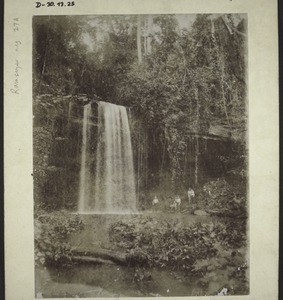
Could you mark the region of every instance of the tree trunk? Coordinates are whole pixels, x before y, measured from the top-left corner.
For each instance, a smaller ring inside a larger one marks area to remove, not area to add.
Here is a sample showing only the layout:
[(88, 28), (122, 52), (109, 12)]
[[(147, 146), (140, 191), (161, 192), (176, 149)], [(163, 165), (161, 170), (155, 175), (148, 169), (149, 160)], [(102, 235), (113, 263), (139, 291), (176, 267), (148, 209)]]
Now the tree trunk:
[(116, 264), (112, 261), (110, 260), (100, 259), (102, 258), (97, 258), (89, 256), (84, 256), (80, 255), (82, 256), (74, 256), (70, 259), (74, 262), (89, 264)]
[(227, 16), (225, 15), (224, 14), (221, 18), (227, 29), (231, 36), (232, 34), (233, 36), (233, 31), (232, 30), (228, 24)]
[(143, 161), (144, 153), (144, 139), (143, 132), (141, 132), (141, 136), (140, 151), (140, 179), (141, 183), (140, 183), (143, 188), (143, 182), (144, 176), (143, 178), (144, 172), (144, 159)]
[(187, 157), (188, 153), (186, 152), (188, 152), (187, 145), (187, 140), (186, 142), (185, 151), (184, 164), (183, 175), (186, 179), (186, 175), (187, 161)]
[(225, 92), (224, 87), (225, 74), (224, 67), (224, 58), (223, 58), (220, 63), (221, 63), (221, 89), (223, 105), (224, 111), (227, 121), (228, 125), (231, 131), (231, 125), (228, 113), (226, 102)]
[(163, 172), (165, 159), (166, 149), (166, 136), (164, 133), (163, 145), (162, 156), (161, 165), (160, 170), (161, 168), (161, 172)]
[(144, 146), (145, 144), (144, 149), (144, 186), (147, 187), (147, 173), (148, 167), (147, 163), (148, 153), (148, 148), (147, 135), (147, 131), (145, 131), (144, 136)]
[(137, 44), (138, 60), (139, 64), (143, 63), (142, 62), (142, 58), (141, 45), (141, 17), (139, 14), (137, 17)]
[(139, 201), (140, 184), (140, 121), (138, 121), (138, 141), (137, 158), (138, 158), (137, 165), (137, 197)]
[(198, 94), (198, 90), (199, 89), (195, 88), (196, 106), (196, 114), (197, 122), (196, 126), (197, 134), (195, 138), (196, 139), (195, 152), (195, 185), (199, 184), (198, 183), (198, 179), (199, 165), (198, 157), (199, 159), (199, 140), (198, 136), (199, 130), (199, 103)]
[(120, 253), (108, 250), (101, 249), (97, 249), (92, 251), (87, 251), (73, 250), (73, 259), (77, 261), (87, 262), (98, 263), (109, 263), (113, 262), (119, 264), (125, 264), (128, 262), (128, 258), (127, 254), (123, 253)]
[(214, 20), (211, 20), (211, 32), (213, 41), (216, 42), (215, 35), (215, 31)]
[(199, 184), (198, 183), (198, 176), (199, 164), (198, 159), (199, 153), (198, 155), (199, 149), (199, 141), (198, 137), (196, 137), (196, 141), (195, 154), (195, 185)]
[(147, 54), (151, 54), (151, 48), (152, 34), (153, 18), (153, 16), (152, 15), (148, 15), (147, 22)]
[(143, 36), (143, 40), (144, 48), (143, 46), (144, 52), (145, 57), (147, 54), (147, 36), (148, 32), (147, 23), (147, 19), (148, 18), (144, 17), (144, 23)]
[(40, 76), (38, 88), (38, 93), (36, 94), (40, 95), (41, 90), (41, 86), (43, 77), (45, 70), (46, 66), (46, 62), (48, 47), (49, 30), (50, 19), (50, 15), (49, 17), (48, 22), (47, 33), (46, 33), (45, 50), (43, 63), (42, 70)]

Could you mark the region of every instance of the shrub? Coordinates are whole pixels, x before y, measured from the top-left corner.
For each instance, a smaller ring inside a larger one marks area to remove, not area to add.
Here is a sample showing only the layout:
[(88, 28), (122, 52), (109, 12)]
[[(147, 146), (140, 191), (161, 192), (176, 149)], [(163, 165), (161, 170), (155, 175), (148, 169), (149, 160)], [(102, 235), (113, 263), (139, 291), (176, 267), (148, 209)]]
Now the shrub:
[(214, 181), (211, 181), (205, 184), (201, 193), (202, 201), (199, 202), (199, 206), (206, 209), (211, 210), (215, 210), (221, 212), (223, 216), (238, 216), (247, 217), (246, 195), (244, 193), (246, 192), (245, 188), (237, 186), (233, 186), (229, 184), (226, 180), (220, 178)]
[(47, 213), (43, 210), (37, 210), (34, 222), (35, 232), (34, 231), (35, 245), (35, 261), (36, 265), (42, 265), (54, 263), (66, 263), (71, 260), (72, 256), (72, 250), (70, 245), (67, 240), (71, 233), (83, 229), (84, 225), (79, 216), (66, 212), (57, 212)]
[(216, 238), (213, 234), (214, 227), (200, 224), (196, 224), (190, 227), (179, 228), (166, 222), (158, 222), (149, 218), (139, 220), (135, 219), (127, 222), (121, 221), (113, 224), (110, 229), (110, 236), (117, 247), (126, 249), (132, 258), (132, 262), (146, 264), (150, 266), (170, 267), (185, 270), (191, 270), (194, 263), (197, 259), (209, 258), (215, 256), (216, 250), (213, 246), (213, 242)]
[(248, 293), (246, 272), (248, 267), (245, 255), (246, 251), (246, 231), (240, 226), (241, 222), (236, 219), (232, 225), (231, 221), (223, 222), (218, 221), (204, 224), (198, 223), (192, 225), (188, 227), (178, 227), (173, 223), (157, 221), (152, 218), (137, 217), (129, 221), (120, 221), (113, 224), (110, 229), (110, 236), (114, 244), (119, 248), (127, 251), (129, 255), (131, 264), (137, 267), (163, 267), (182, 272), (183, 275), (192, 276), (197, 279), (195, 284), (211, 293), (216, 293), (215, 286), (219, 288), (227, 287), (230, 294)]

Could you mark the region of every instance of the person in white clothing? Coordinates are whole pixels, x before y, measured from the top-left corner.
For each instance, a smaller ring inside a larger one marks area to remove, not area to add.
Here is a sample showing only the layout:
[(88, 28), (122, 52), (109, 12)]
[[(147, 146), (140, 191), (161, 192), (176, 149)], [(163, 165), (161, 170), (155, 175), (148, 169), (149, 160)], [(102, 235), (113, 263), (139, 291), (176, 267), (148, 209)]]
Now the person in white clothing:
[(179, 210), (180, 210), (181, 200), (181, 199), (178, 195), (177, 198), (176, 196), (174, 201), (176, 204), (176, 209)]
[(156, 197), (158, 196), (155, 196), (152, 202), (153, 206), (157, 205), (159, 202), (158, 198)]
[(176, 210), (177, 208), (177, 204), (174, 200), (173, 204), (170, 205), (170, 208)]
[(188, 201), (190, 205), (192, 201), (195, 196), (195, 193), (193, 189), (191, 188), (189, 188), (188, 191)]

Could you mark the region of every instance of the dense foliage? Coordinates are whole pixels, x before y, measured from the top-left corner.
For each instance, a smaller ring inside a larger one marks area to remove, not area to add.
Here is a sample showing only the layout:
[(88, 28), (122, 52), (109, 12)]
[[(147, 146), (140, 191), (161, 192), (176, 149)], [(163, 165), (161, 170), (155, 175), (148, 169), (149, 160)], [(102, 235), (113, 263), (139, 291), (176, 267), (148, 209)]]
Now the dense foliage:
[[(199, 159), (204, 151), (204, 144), (202, 138), (215, 133), (215, 127), (221, 128), (218, 138), (222, 139), (224, 129), (235, 144), (232, 154), (230, 150), (215, 159), (223, 165), (226, 173), (245, 177), (246, 163), (246, 97), (247, 93), (246, 76), (246, 21), (243, 15), (206, 15), (196, 15), (191, 26), (182, 27), (175, 15), (138, 16), (98, 16), (94, 17), (64, 16), (35, 17), (33, 22), (34, 34), (34, 95), (50, 94), (55, 95), (72, 95), (83, 94), (130, 107), (132, 112), (141, 122), (141, 126), (132, 132), (133, 139), (144, 131), (148, 137), (150, 145), (143, 146), (147, 163), (152, 166), (154, 161), (158, 162), (157, 171), (163, 169), (170, 174), (174, 190), (179, 189), (178, 183), (188, 177), (197, 186), (200, 164)], [(41, 111), (42, 101), (34, 101), (34, 113), (48, 119), (54, 118), (54, 104), (51, 97), (49, 103), (44, 101), (45, 111)], [(195, 157), (187, 167), (187, 156), (193, 152)], [(145, 142), (143, 138), (135, 147), (140, 148)], [(160, 159), (161, 150), (166, 161), (166, 168), (164, 169), (164, 159)], [(193, 168), (195, 175), (194, 181), (189, 170)], [(141, 51), (140, 55), (137, 50), (140, 45)], [(66, 106), (70, 99), (65, 98)], [(144, 171), (142, 176), (148, 176)]]
[(183, 272), (190, 276), (193, 274), (200, 277), (198, 284), (206, 286), (214, 281), (223, 282), (229, 287), (230, 291), (237, 293), (237, 289), (241, 289), (241, 292), (246, 293), (246, 279), (247, 261), (245, 256), (246, 248), (246, 236), (243, 228), (237, 228), (237, 224), (241, 224), (241, 221), (237, 220), (232, 224), (230, 219), (227, 223), (219, 221), (205, 224), (198, 223), (188, 226), (180, 226), (176, 223), (158, 220), (154, 218), (147, 218), (141, 217), (128, 221), (122, 221), (113, 224), (110, 230), (110, 235), (117, 248), (124, 251), (127, 250), (131, 258), (133, 265), (138, 265), (148, 267), (164, 267)]
[(83, 223), (78, 217), (67, 212), (60, 212), (49, 214), (44, 210), (40, 207), (36, 208), (35, 222), (34, 226), (35, 230), (34, 234), (35, 246), (35, 261), (36, 265), (57, 264), (62, 265), (62, 263), (67, 264), (71, 261), (72, 255), (72, 247), (68, 242), (68, 238), (72, 233), (77, 232), (83, 229)]
[(201, 194), (200, 198), (198, 202), (198, 206), (208, 211), (214, 211), (214, 210), (223, 215), (238, 216), (247, 217), (247, 206), (246, 199), (247, 201), (246, 191), (246, 187), (233, 186), (229, 184), (223, 179), (209, 182), (204, 185)]

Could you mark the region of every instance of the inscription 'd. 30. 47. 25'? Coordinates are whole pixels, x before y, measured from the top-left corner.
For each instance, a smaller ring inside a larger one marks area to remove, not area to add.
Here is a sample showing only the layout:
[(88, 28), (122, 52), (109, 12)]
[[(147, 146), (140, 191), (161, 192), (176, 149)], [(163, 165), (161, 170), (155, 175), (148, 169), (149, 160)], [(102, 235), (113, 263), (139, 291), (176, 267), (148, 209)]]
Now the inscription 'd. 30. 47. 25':
[(71, 1), (69, 2), (56, 2), (58, 3), (52, 2), (35, 2), (35, 6), (36, 8), (45, 7), (66, 7), (75, 6), (75, 1)]

